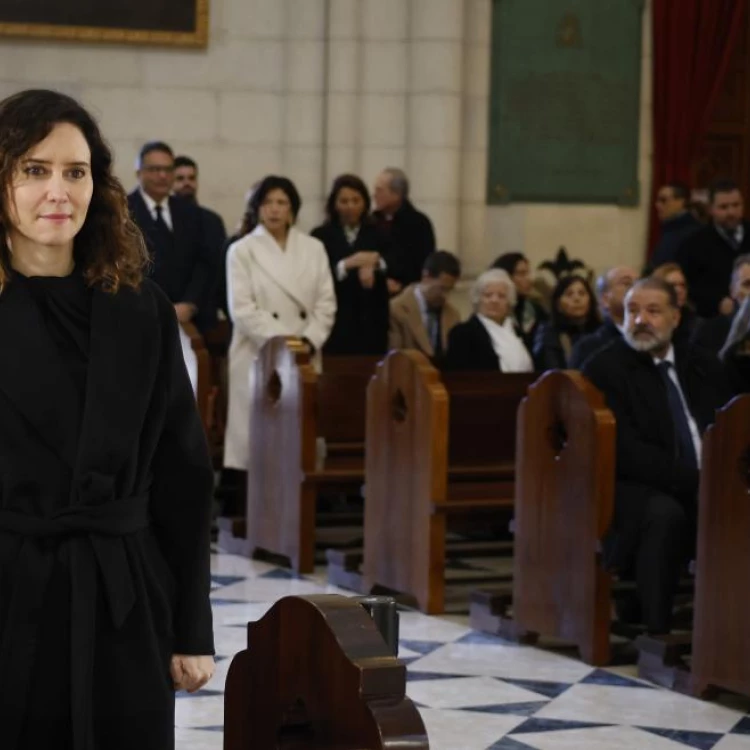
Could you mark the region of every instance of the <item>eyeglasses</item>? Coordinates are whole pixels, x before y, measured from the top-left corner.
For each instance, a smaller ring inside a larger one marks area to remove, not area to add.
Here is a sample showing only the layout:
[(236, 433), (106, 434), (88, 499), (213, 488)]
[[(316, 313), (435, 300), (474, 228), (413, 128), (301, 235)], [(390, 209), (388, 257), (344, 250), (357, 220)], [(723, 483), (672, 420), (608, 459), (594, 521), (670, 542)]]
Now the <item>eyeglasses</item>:
[(142, 171), (152, 174), (161, 173), (170, 174), (174, 172), (174, 166), (167, 166), (149, 165), (142, 167)]

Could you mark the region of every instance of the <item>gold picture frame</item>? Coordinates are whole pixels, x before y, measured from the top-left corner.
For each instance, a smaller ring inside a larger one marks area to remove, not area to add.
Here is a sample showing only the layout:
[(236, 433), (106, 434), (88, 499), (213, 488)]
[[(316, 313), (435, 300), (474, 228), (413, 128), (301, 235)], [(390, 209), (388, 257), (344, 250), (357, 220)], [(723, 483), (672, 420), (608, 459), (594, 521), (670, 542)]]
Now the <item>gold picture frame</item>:
[(209, 25), (209, 0), (195, 0), (195, 27), (191, 31), (155, 29), (128, 29), (99, 26), (67, 25), (43, 23), (19, 23), (3, 20), (0, 8), (0, 37), (22, 38), (39, 40), (74, 41), (89, 43), (100, 43), (161, 46), (171, 46), (204, 48), (208, 45)]

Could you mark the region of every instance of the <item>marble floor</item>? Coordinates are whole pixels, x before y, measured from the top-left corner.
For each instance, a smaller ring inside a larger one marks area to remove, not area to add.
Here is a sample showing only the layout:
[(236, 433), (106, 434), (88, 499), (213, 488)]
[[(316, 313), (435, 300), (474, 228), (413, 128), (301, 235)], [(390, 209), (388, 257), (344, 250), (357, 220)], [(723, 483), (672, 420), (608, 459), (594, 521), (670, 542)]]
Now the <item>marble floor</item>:
[[(454, 616), (442, 618), (405, 610), (400, 617), (400, 657), (409, 665), (407, 692), (422, 713), (433, 750), (632, 750), (685, 750), (750, 750), (750, 703), (738, 698), (724, 699), (721, 704), (697, 701), (637, 681), (634, 668), (596, 669), (558, 653), (512, 644), (470, 630), (465, 618)], [(218, 750), (222, 749), (223, 687), (231, 656), (244, 647), (246, 622), (259, 619), (276, 600), (286, 595), (317, 593), (347, 593), (326, 585), (323, 573), (300, 578), (272, 565), (218, 553), (213, 556), (213, 592), (216, 644), (220, 658), (214, 680), (203, 690), (192, 696), (178, 694), (176, 717), (177, 750)]]

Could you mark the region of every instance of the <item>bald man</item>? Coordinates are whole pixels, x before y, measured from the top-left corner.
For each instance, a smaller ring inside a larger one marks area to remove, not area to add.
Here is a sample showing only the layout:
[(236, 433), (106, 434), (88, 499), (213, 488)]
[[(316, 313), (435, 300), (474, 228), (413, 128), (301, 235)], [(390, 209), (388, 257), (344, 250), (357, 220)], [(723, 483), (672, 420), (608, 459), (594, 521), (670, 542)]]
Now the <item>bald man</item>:
[(598, 277), (596, 287), (600, 308), (604, 314), (604, 323), (594, 332), (581, 338), (574, 347), (571, 356), (570, 367), (574, 369), (581, 369), (587, 359), (613, 341), (621, 338), (624, 315), (624, 300), (627, 293), (638, 278), (638, 273), (632, 268), (625, 266), (619, 266), (608, 270)]

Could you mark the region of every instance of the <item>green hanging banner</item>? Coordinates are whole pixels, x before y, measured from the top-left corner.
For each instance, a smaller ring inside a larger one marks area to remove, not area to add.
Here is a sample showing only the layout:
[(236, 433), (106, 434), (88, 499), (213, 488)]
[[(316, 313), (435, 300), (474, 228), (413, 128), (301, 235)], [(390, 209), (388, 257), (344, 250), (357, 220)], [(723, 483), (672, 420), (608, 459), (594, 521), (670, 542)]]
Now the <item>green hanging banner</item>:
[(638, 173), (640, 115), (642, 21), (644, 0), (493, 0), (493, 33), (488, 182), (488, 203), (537, 202), (639, 204)]

